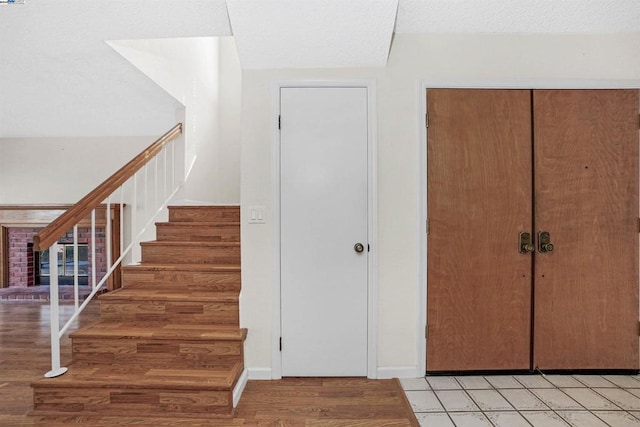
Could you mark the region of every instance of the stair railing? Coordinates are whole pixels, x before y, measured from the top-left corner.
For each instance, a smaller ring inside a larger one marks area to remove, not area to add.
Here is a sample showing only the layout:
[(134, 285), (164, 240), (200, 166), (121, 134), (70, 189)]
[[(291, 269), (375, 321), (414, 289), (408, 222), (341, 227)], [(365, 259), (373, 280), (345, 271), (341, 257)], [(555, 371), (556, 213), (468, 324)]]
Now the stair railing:
[[(51, 368), (44, 376), (50, 378), (64, 374), (68, 369), (60, 363), (60, 340), (91, 300), (105, 285), (109, 278), (119, 273), (121, 264), (125, 258), (132, 263), (140, 262), (140, 240), (159, 214), (184, 185), (185, 175), (184, 163), (185, 147), (181, 122), (162, 136), (101, 184), (34, 236), (34, 251), (48, 251), (50, 290)], [(59, 240), (64, 237), (68, 240), (72, 233), (73, 243), (74, 310), (71, 316), (60, 328), (59, 294), (58, 277), (62, 256)], [(79, 226), (90, 224), (90, 235), (88, 239), (88, 268), (91, 272), (89, 278), (91, 291), (81, 304), (79, 300)], [(98, 234), (97, 228), (96, 211), (102, 212), (104, 206), (104, 230)], [(97, 257), (97, 244), (103, 245), (101, 256)], [(118, 229), (113, 230), (112, 224), (117, 224)]]

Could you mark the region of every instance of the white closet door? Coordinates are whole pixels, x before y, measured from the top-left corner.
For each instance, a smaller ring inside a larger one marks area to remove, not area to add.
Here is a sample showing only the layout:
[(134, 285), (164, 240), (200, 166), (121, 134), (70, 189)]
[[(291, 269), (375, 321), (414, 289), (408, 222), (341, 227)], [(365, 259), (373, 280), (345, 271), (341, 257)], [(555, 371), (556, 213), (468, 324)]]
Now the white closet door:
[[(366, 88), (281, 88), (281, 289), (282, 353), (282, 376), (367, 376), (367, 265), (368, 261), (367, 228), (367, 170), (368, 108)], [(356, 244), (362, 244), (363, 252), (356, 251)]]

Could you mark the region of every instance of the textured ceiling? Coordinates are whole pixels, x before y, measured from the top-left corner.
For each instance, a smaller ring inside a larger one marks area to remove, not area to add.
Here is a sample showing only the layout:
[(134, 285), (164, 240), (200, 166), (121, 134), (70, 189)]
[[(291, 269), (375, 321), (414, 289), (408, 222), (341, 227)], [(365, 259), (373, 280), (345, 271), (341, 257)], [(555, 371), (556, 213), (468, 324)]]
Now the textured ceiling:
[(331, 67), (385, 66), (392, 33), (574, 33), (578, 34), (640, 32), (640, 0), (226, 0), (27, 0), (25, 5), (0, 5), (0, 137), (45, 136), (152, 135), (173, 122), (178, 103), (107, 45), (105, 41), (112, 40), (235, 35), (243, 68)]
[(334, 0), (312, 1), (288, 0), (227, 0), (232, 29), (243, 68), (297, 68), (320, 67), (381, 67), (386, 65), (397, 9), (397, 0)]
[(400, 33), (601, 33), (640, 32), (640, 0), (388, 0), (226, 0), (232, 29), (243, 68), (284, 68), (385, 66), (392, 32)]
[(455, 33), (459, 32), (502, 33), (603, 33), (636, 32), (640, 31), (640, 1), (635, 0), (412, 0), (400, 0), (395, 33)]

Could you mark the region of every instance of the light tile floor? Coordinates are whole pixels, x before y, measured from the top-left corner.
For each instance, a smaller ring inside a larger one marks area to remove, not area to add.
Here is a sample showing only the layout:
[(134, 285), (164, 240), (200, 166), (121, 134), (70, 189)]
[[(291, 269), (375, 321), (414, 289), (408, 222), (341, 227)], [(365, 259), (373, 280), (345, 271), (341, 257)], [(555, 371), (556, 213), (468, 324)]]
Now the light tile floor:
[(580, 427), (613, 427), (640, 426), (640, 375), (518, 375), (514, 376), (496, 375), (492, 376), (437, 376), (414, 379), (401, 379), (402, 385), (421, 426), (438, 427), (475, 427), (479, 426), (512, 427), (526, 426), (543, 427), (567, 426)]

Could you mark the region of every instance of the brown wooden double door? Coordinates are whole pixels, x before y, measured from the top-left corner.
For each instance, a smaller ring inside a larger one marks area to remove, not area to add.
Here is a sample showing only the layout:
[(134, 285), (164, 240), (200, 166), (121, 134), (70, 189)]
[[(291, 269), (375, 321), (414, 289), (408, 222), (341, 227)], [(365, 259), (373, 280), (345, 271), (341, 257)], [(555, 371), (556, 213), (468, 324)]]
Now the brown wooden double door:
[[(428, 131), (428, 195), (427, 372), (446, 371), (632, 369), (639, 368), (638, 341), (638, 189), (639, 101), (638, 90), (479, 90), (441, 89), (427, 91)], [(535, 251), (520, 252), (519, 232), (533, 233)], [(537, 233), (548, 231), (554, 250), (545, 252), (538, 249)]]

